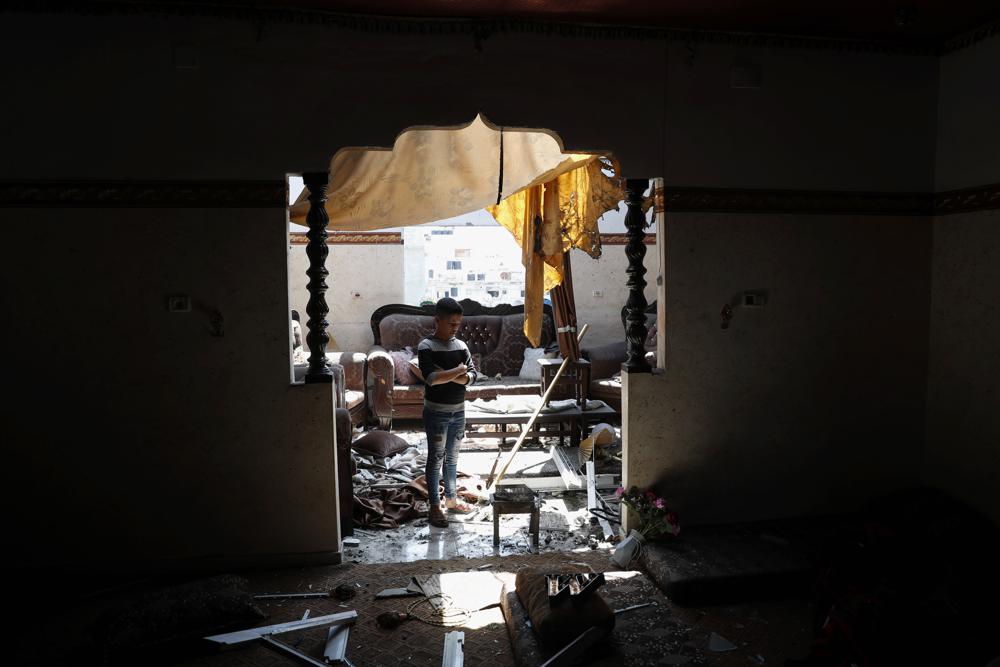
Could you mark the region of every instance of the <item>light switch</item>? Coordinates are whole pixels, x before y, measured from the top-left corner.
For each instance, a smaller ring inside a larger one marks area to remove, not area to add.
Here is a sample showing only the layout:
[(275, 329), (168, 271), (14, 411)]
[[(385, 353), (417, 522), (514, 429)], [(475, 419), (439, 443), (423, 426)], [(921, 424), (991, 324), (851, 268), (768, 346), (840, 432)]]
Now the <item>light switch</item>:
[(168, 311), (179, 313), (191, 311), (191, 301), (189, 295), (169, 295), (167, 298), (167, 303)]

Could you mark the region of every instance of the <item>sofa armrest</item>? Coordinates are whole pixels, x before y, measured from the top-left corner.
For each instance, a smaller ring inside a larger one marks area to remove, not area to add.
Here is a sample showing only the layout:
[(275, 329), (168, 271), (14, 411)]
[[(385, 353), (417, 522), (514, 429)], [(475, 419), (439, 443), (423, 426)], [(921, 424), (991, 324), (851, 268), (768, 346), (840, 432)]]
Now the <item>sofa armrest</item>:
[(379, 427), (388, 430), (391, 426), (393, 406), (393, 391), (395, 380), (393, 361), (387, 350), (377, 345), (369, 349), (367, 356), (368, 362), (368, 375), (370, 391), (369, 398), (369, 407), (372, 415), (378, 421)]
[(620, 372), (622, 363), (626, 360), (626, 345), (625, 341), (621, 341), (588, 348), (581, 349), (581, 355), (591, 363), (591, 378), (596, 379), (609, 378)]
[(360, 352), (343, 351), (345, 352), (331, 352), (327, 353), (327, 357), (331, 363), (338, 364), (343, 367), (344, 377), (346, 384), (346, 389), (363, 392), (366, 392), (367, 374), (367, 355)]

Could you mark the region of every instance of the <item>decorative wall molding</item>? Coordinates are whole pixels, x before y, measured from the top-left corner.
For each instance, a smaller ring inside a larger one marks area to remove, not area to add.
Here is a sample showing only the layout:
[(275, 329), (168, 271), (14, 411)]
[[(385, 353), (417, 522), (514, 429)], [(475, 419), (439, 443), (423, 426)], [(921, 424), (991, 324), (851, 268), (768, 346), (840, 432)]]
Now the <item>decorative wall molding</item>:
[[(981, 210), (1000, 209), (1000, 183), (938, 193), (895, 193), (678, 187), (668, 187), (655, 191), (656, 211), (681, 212), (893, 215), (943, 215)], [(263, 181), (0, 181), (0, 207), (49, 208), (283, 208), (287, 206), (287, 187), (283, 180)], [(402, 244), (401, 234), (385, 232), (338, 232), (330, 234), (329, 244)], [(613, 245), (623, 244), (624, 234), (602, 234), (602, 243)], [(291, 234), (290, 243), (305, 243), (305, 235)]]
[(990, 185), (938, 193), (934, 198), (934, 213), (938, 215), (944, 215), (974, 211), (1000, 209), (1000, 182)]
[(1000, 20), (995, 20), (972, 30), (947, 40), (943, 42), (938, 50), (939, 54), (946, 54), (964, 49), (977, 43), (984, 40), (1000, 34)]
[(328, 26), (362, 32), (393, 34), (465, 34), (474, 38), (478, 44), (492, 35), (510, 33), (534, 34), (595, 39), (661, 40), (686, 44), (709, 43), (753, 47), (767, 47), (869, 53), (934, 55), (962, 48), (996, 33), (997, 29), (987, 26), (939, 43), (893, 41), (889, 40), (826, 37), (748, 32), (716, 31), (623, 25), (607, 25), (520, 19), (471, 19), (426, 17), (418, 18), (341, 13), (316, 9), (260, 6), (255, 3), (224, 4), (208, 2), (130, 1), (100, 0), (88, 2), (72, 2), (68, 0), (11, 0), (0, 5), (0, 10), (34, 13), (72, 13), (95, 16), (114, 15), (138, 15), (196, 17), (248, 21), (259, 27), (269, 24), (298, 24)]
[(0, 207), (89, 207), (112, 208), (155, 207), (210, 208), (285, 208), (287, 201), (287, 186), (282, 180), (255, 181), (0, 181)]
[(662, 206), (657, 200), (657, 210), (663, 209), (667, 212), (769, 213), (911, 215), (927, 215), (933, 212), (934, 195), (919, 193), (880, 193), (836, 191), (777, 190), (677, 187), (666, 186)]
[[(326, 241), (327, 245), (403, 245), (402, 234), (397, 232), (329, 232)], [(291, 233), (289, 237), (289, 243), (293, 245), (305, 245), (308, 241), (305, 233)]]
[[(619, 245), (623, 246), (627, 244), (628, 240), (628, 235), (624, 233), (601, 233), (600, 238), (602, 246), (607, 245)], [(655, 235), (648, 230), (643, 242), (647, 245), (655, 245), (656, 242)]]

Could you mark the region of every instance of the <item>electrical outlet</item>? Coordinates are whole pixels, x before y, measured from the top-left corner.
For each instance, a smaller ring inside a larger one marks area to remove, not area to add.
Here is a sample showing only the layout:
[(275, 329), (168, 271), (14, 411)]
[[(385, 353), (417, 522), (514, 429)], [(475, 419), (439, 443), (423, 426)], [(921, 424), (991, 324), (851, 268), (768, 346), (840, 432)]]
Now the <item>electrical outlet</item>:
[(602, 290), (593, 290), (592, 295), (593, 297), (598, 298), (603, 298), (604, 295)]
[(179, 313), (191, 311), (191, 301), (189, 295), (169, 295), (167, 298), (167, 303), (168, 311)]
[(766, 298), (764, 294), (759, 292), (745, 292), (743, 298), (743, 303), (744, 307), (757, 308), (763, 308), (766, 302)]

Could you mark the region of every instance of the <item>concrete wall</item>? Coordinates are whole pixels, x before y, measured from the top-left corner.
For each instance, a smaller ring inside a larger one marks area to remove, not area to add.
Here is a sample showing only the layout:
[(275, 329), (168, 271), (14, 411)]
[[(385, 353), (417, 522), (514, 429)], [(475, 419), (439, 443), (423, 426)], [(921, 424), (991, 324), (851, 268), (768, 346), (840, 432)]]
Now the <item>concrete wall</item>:
[[(625, 421), (629, 442), (656, 442), (656, 447), (632, 448), (625, 463), (627, 484), (657, 485), (688, 522), (721, 521), (831, 512), (854, 508), (876, 494), (919, 480), (929, 293), (930, 223), (927, 218), (836, 216), (666, 214), (666, 370), (663, 374), (628, 377)], [(729, 328), (722, 330), (720, 310), (746, 290), (766, 290), (767, 306), (759, 309), (737, 307)]]
[[(468, 122), (479, 110), (499, 124), (554, 128), (570, 149), (612, 149), (630, 176), (666, 176), (668, 185), (923, 191), (932, 183), (937, 64), (934, 58), (701, 45), (693, 60), (658, 41), (581, 40), (537, 35), (493, 35), (478, 54), (469, 35), (372, 35), (314, 25), (257, 25), (249, 21), (136, 16), (6, 15), (0, 25), (7, 103), (0, 107), (0, 126), (17, 129), (5, 140), (0, 179), (283, 179), (286, 173), (325, 168), (333, 151), (344, 145), (388, 145), (405, 126)], [(92, 559), (112, 552), (120, 559), (248, 554), (324, 553), (336, 547), (330, 407), (320, 389), (288, 387), (288, 252), (281, 210), (173, 209), (5, 210), (4, 276), (12, 321), (39, 328), (39, 346), (58, 369), (44, 372), (35, 354), (8, 360), (18, 400), (4, 407), (12, 436), (4, 468), (34, 486), (16, 498), (23, 515), (9, 532), (23, 558)], [(912, 374), (902, 367), (921, 344), (919, 299), (927, 279), (927, 225), (891, 219), (725, 217), (681, 218), (675, 223), (668, 274), (676, 372), (647, 395), (657, 414), (683, 416), (683, 424), (654, 420), (638, 445), (655, 454), (651, 470), (683, 487), (693, 500), (678, 507), (687, 514), (760, 516), (852, 499), (873, 480), (904, 475), (911, 462), (895, 443), (909, 436)], [(757, 319), (740, 315), (723, 337), (715, 322), (721, 299), (750, 286), (774, 289), (774, 300)], [(203, 313), (186, 320), (165, 313), (163, 296), (176, 291), (189, 293), (226, 315), (226, 338), (207, 337)], [(819, 490), (791, 473), (844, 470), (843, 443), (857, 436), (872, 448), (848, 447), (846, 456), (859, 470), (838, 488)], [(734, 91), (728, 85), (727, 66), (741, 57), (762, 61), (764, 88)], [(198, 69), (175, 68), (175, 47), (194, 49)], [(882, 371), (868, 368), (877, 349), (900, 356)], [(848, 382), (848, 371), (880, 388), (877, 396)], [(25, 228), (39, 237), (25, 252)], [(760, 415), (781, 417), (767, 426)]]
[(941, 191), (980, 186), (1000, 181), (1000, 124), (997, 120), (1000, 115), (1000, 36), (995, 36), (942, 57), (939, 64), (940, 86), (938, 100), (938, 123), (935, 189)]
[[(281, 210), (221, 209), (26, 209), (17, 211), (17, 223), (60, 239), (43, 252), (28, 252), (18, 243), (0, 244), (5, 283), (5, 312), (14, 313), (24, 335), (38, 326), (41, 345), (31, 344), (30, 334), (8, 342), (4, 377), (16, 387), (15, 399), (3, 402), (5, 491), (17, 490), (5, 535), (7, 553), (14, 561), (33, 564), (102, 562), (105, 567), (130, 567), (156, 560), (160, 568), (189, 558), (208, 566), (230, 567), (263, 559), (328, 559), (340, 550), (336, 512), (331, 385), (290, 386), (286, 286), (275, 269), (284, 265), (285, 247)], [(168, 313), (166, 296), (187, 293), (194, 305), (190, 313)], [(223, 337), (213, 337), (208, 314), (217, 309), (224, 317)], [(270, 267), (265, 280), (252, 267)]]
[[(330, 312), (327, 318), (331, 324), (329, 331), (337, 344), (333, 348), (342, 351), (367, 351), (373, 343), (369, 319), (375, 309), (385, 304), (405, 302), (403, 260), (404, 246), (400, 244), (333, 244), (329, 248), (327, 267), (329, 271), (327, 301)], [(309, 296), (306, 286), (309, 280), (305, 273), (309, 265), (304, 245), (288, 245), (288, 276), (291, 307), (299, 311), (304, 335), (308, 332), (306, 306)]]
[[(666, 97), (666, 129), (664, 177), (667, 185), (874, 191), (927, 191), (932, 187), (935, 126), (936, 61), (928, 57), (883, 57), (859, 54), (838, 54), (815, 50), (795, 51), (753, 48), (736, 49), (710, 45), (695, 45), (693, 54), (682, 44), (670, 47)], [(738, 62), (757, 63), (761, 67), (763, 86), (758, 89), (730, 88), (730, 66)]]
[[(596, 346), (624, 340), (625, 333), (621, 323), (621, 311), (628, 294), (625, 270), (628, 265), (624, 245), (604, 245), (601, 258), (595, 260), (581, 251), (573, 251), (571, 256), (578, 324), (591, 324), (583, 347)], [(648, 270), (645, 294), (648, 302), (652, 303), (656, 298), (655, 276), (658, 270), (656, 247), (648, 246), (645, 264)], [(602, 296), (595, 296), (594, 291), (599, 291)]]
[(933, 228), (933, 280), (930, 324), (927, 402), (927, 447), (923, 473), (928, 482), (942, 486), (1000, 522), (1000, 495), (997, 491), (997, 481), (1000, 477), (1000, 277), (1000, 210), (936, 217)]
[[(997, 349), (1000, 330), (1000, 217), (997, 210), (937, 217), (933, 224), (933, 259), (927, 395), (927, 422), (924, 479), (946, 488), (1000, 522), (1000, 496), (995, 487), (1000, 472), (1000, 354)], [(968, 187), (1000, 182), (1000, 79), (1000, 37), (995, 37), (941, 58), (937, 183), (940, 190)]]

